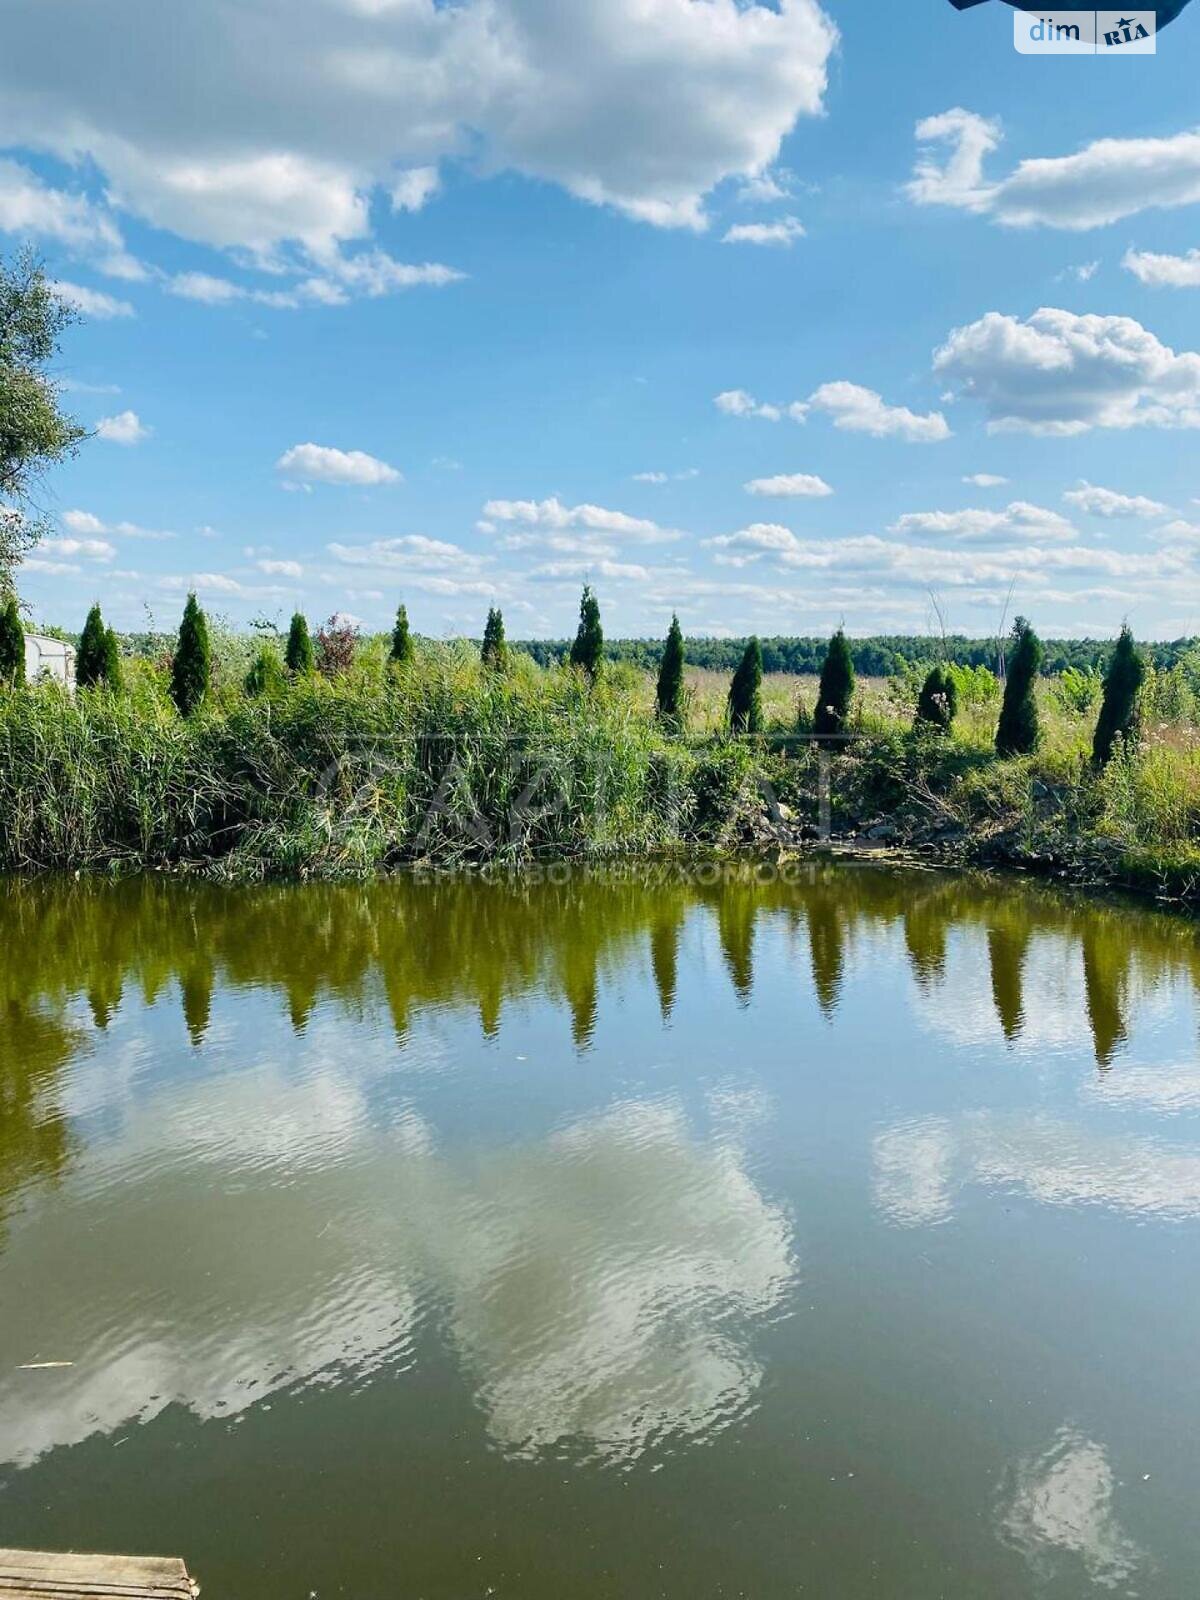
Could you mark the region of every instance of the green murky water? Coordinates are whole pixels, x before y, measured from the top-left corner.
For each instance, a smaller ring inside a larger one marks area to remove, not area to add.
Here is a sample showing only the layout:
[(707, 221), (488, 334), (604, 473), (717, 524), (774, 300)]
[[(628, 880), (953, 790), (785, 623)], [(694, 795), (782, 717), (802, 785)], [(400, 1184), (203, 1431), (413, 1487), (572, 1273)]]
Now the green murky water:
[(789, 882), (675, 873), (568, 873), (555, 883), (458, 881), (230, 891), (169, 883), (0, 885), (0, 1544), (182, 1553), (213, 1600), (736, 1597), (1191, 1596), (1200, 1584), (1200, 1081), (1196, 1004), (1200, 935), (1190, 923), (1015, 886), (849, 866), (803, 869)]

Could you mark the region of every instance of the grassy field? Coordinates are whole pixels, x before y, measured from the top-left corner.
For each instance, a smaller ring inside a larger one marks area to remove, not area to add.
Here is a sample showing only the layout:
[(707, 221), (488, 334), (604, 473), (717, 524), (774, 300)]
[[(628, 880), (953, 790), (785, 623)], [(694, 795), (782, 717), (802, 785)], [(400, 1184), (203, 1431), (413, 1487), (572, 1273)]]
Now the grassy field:
[[(19, 870), (193, 867), (233, 877), (367, 874), (419, 859), (445, 864), (562, 855), (603, 856), (760, 842), (778, 801), (797, 832), (816, 818), (816, 754), (780, 740), (808, 723), (815, 697), (815, 680), (773, 674), (763, 681), (767, 732), (757, 739), (730, 740), (723, 728), (727, 680), (719, 674), (689, 670), (687, 728), (671, 737), (654, 722), (652, 677), (631, 667), (607, 665), (597, 684), (517, 655), (504, 675), (485, 671), (469, 644), (422, 645), (414, 665), (398, 674), (386, 664), (383, 640), (365, 641), (348, 673), (291, 681), (273, 695), (249, 696), (242, 687), (248, 644), (224, 640), (216, 684), (200, 712), (185, 721), (171, 705), (163, 663), (127, 662), (123, 691), (88, 690), (72, 698), (51, 686), (0, 693), (0, 867)], [(1081, 674), (1042, 681), (1038, 691), (1043, 737), (1035, 756), (1000, 761), (993, 747), (999, 687), (963, 706), (950, 736), (912, 730), (919, 676), (859, 681), (853, 719), (860, 741), (833, 759), (834, 830), (860, 835), (883, 822), (902, 840), (947, 842), (969, 859), (1020, 859), (1073, 875), (1186, 899), (1200, 897), (1200, 672), (1187, 661), (1146, 681), (1140, 743), (1097, 774), (1089, 761), (1100, 683)]]

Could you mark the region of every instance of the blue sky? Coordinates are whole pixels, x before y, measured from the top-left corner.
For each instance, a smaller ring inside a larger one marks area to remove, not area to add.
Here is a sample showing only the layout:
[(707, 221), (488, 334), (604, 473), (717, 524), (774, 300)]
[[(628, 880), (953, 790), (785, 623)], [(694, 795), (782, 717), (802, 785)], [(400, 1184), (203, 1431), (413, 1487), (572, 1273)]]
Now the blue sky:
[(230, 620), (340, 611), (383, 628), (402, 597), (421, 632), (478, 634), (489, 603), (502, 605), (512, 636), (570, 633), (583, 579), (595, 582), (610, 634), (661, 633), (674, 609), (689, 633), (923, 631), (933, 623), (932, 590), (951, 628), (993, 632), (1009, 598), (1047, 633), (1112, 634), (1127, 616), (1141, 636), (1200, 632), (1200, 253), (1200, 132), (1194, 132), (1200, 8), (1175, 21), (1152, 58), (1029, 58), (1013, 51), (1011, 11), (996, 0), (960, 15), (942, 0), (778, 0), (777, 5), (692, 0), (198, 0), (187, 10), (130, 0), (8, 0), (0, 75), (0, 247), (34, 238), (55, 278), (91, 313), (68, 337), (59, 373), (77, 416), (101, 431), (42, 492), (57, 529), (21, 575), (36, 616), (77, 627), (93, 597), (119, 626), (173, 625), (188, 586)]

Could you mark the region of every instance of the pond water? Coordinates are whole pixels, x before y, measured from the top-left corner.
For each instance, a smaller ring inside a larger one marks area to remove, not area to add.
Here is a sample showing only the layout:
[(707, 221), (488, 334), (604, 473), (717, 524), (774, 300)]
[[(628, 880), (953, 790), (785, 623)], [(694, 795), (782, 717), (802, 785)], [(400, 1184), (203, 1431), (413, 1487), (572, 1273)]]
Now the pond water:
[(779, 878), (660, 869), (239, 890), (164, 882), (0, 883), (0, 1544), (183, 1554), (210, 1600), (400, 1600), (858, 1597), (1185, 1596), (1200, 1582), (1200, 1080), (1196, 1005), (1200, 936), (1190, 922), (1010, 883), (825, 863)]

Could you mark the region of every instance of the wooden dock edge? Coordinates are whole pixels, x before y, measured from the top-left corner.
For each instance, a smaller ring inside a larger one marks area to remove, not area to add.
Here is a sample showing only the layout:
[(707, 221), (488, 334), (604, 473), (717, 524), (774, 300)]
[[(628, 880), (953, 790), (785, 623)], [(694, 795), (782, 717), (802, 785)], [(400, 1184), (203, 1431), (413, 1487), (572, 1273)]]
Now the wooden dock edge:
[(195, 1600), (200, 1587), (190, 1576), (183, 1561), (177, 1558), (120, 1556), (116, 1555), (13, 1550), (0, 1548), (0, 1600), (135, 1600)]

